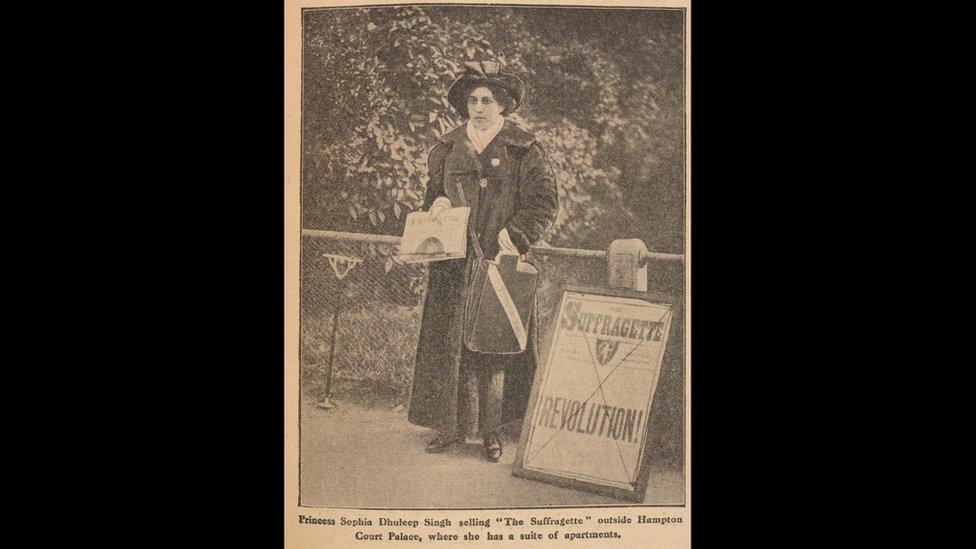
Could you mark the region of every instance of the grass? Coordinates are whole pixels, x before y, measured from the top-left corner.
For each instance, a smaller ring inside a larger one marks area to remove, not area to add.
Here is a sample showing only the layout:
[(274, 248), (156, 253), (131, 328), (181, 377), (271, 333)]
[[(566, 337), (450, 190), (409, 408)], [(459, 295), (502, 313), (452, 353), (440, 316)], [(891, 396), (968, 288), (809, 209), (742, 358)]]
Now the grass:
[[(333, 359), (332, 382), (332, 395), (350, 399), (361, 403), (386, 405), (407, 404), (420, 324), (421, 306), (407, 307), (381, 303), (367, 303), (340, 313), (336, 337), (336, 351)], [(321, 315), (303, 318), (301, 329), (301, 378), (303, 395), (316, 400), (326, 396), (326, 374), (329, 357), (332, 325), (332, 311), (326, 311)]]

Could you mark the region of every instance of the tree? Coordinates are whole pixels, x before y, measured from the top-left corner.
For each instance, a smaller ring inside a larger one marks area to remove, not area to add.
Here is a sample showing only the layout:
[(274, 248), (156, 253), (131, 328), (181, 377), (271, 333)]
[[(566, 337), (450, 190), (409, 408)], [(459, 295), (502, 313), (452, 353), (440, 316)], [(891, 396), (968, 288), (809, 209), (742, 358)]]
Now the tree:
[(494, 59), (527, 82), (527, 103), (511, 118), (539, 137), (553, 162), (559, 186), (560, 214), (548, 239), (551, 244), (579, 247), (604, 247), (614, 238), (640, 237), (663, 248), (681, 248), (684, 222), (675, 213), (683, 202), (682, 63), (680, 26), (675, 11), (617, 10), (427, 7), (399, 7), (309, 10), (304, 13), (303, 140), (303, 224), (308, 227), (400, 234), (406, 214), (420, 206), (427, 181), (426, 156), (438, 137), (462, 122), (446, 101), (447, 90), (468, 59)]

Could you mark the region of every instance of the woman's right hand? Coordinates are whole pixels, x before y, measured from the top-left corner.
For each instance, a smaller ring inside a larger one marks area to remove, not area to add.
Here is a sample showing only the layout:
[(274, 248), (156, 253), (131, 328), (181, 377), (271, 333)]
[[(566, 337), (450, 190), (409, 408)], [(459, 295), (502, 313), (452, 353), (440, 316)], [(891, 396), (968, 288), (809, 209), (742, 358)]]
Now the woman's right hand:
[(436, 221), (439, 214), (445, 210), (450, 209), (452, 206), (450, 200), (446, 197), (441, 196), (436, 199), (428, 210), (431, 215), (431, 218)]

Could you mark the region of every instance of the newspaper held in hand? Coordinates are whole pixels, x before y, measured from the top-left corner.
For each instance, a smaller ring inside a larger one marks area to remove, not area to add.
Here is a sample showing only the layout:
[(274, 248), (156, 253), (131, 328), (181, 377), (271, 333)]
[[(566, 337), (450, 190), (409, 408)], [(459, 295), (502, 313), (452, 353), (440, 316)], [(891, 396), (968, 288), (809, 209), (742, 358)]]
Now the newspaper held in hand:
[(399, 258), (403, 261), (409, 263), (439, 261), (466, 257), (466, 236), (467, 224), (470, 211), (470, 207), (455, 207), (440, 212), (436, 219), (428, 212), (415, 212), (408, 214), (399, 250)]

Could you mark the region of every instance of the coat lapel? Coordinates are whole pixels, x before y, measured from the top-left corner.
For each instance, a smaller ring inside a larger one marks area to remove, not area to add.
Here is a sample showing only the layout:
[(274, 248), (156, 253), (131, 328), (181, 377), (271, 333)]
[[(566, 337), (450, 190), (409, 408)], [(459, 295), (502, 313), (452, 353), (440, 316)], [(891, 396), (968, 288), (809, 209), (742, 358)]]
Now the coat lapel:
[(496, 136), (493, 141), (503, 144), (517, 146), (523, 148), (528, 147), (535, 139), (532, 135), (522, 130), (514, 123), (510, 120), (506, 119), (503, 127)]
[[(441, 137), (441, 141), (454, 143), (454, 149), (463, 153), (464, 159), (460, 167), (464, 171), (472, 171), (481, 172), (481, 159), (474, 146), (467, 137), (465, 129), (466, 122)], [(532, 135), (522, 130), (510, 120), (506, 119), (502, 128), (485, 150), (489, 151), (499, 145), (512, 145), (524, 148), (529, 146), (535, 139)]]
[(446, 142), (453, 142), (452, 153), (454, 156), (448, 164), (448, 171), (452, 173), (465, 173), (474, 172), (480, 175), (481, 171), (481, 164), (479, 156), (474, 146), (467, 137), (464, 124), (443, 136), (442, 140)]

